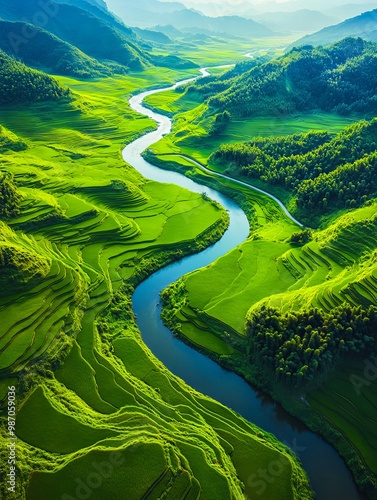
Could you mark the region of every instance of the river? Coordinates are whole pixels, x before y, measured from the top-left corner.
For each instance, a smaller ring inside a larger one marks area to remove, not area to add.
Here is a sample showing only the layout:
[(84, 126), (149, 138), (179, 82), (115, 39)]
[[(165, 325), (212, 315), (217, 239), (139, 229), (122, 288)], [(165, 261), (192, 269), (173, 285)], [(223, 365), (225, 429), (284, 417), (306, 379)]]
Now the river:
[[(206, 192), (210, 197), (218, 202), (229, 212), (230, 226), (219, 241), (200, 253), (186, 257), (165, 267), (152, 275), (138, 286), (133, 295), (133, 307), (144, 342), (169, 370), (198, 391), (211, 397), (236, 411), (251, 422), (271, 433), (294, 450), (299, 457), (307, 473), (318, 500), (356, 500), (364, 498), (358, 491), (351, 474), (336, 450), (316, 434), (308, 430), (306, 426), (290, 415), (267, 395), (252, 387), (239, 376), (222, 368), (216, 363), (185, 344), (172, 335), (169, 329), (165, 327), (160, 318), (161, 309), (159, 295), (164, 288), (185, 274), (209, 264), (244, 241), (249, 233), (249, 225), (245, 214), (235, 202), (218, 192), (205, 186), (195, 182), (176, 172), (162, 170), (150, 164), (142, 158), (141, 153), (147, 148), (171, 131), (171, 121), (168, 117), (145, 108), (142, 103), (146, 96), (174, 88), (195, 79), (191, 78), (177, 83), (172, 87), (142, 92), (130, 99), (130, 106), (136, 111), (155, 120), (158, 126), (157, 130), (146, 134), (128, 145), (123, 151), (123, 159), (146, 177), (161, 182), (172, 183), (199, 193)], [(209, 73), (206, 69), (201, 69), (201, 75), (206, 77)]]

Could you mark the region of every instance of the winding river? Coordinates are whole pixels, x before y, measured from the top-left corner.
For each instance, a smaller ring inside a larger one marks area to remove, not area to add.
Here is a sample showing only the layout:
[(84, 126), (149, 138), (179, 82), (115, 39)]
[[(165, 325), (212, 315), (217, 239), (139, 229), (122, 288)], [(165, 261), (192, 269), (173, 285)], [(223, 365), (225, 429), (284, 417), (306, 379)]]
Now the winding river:
[[(136, 111), (156, 121), (158, 128), (134, 141), (123, 150), (123, 158), (144, 176), (160, 182), (173, 183), (194, 192), (200, 193), (205, 192), (224, 207), (229, 212), (230, 226), (219, 241), (200, 253), (186, 257), (165, 267), (152, 275), (137, 287), (133, 296), (133, 307), (144, 342), (169, 370), (200, 392), (208, 395), (236, 411), (244, 417), (275, 436), (294, 450), (301, 460), (310, 480), (318, 500), (355, 500), (364, 498), (358, 491), (344, 462), (331, 446), (296, 419), (291, 416), (268, 396), (248, 384), (239, 376), (222, 368), (216, 363), (175, 338), (162, 322), (160, 318), (161, 307), (159, 303), (159, 294), (168, 285), (187, 273), (207, 265), (245, 241), (249, 233), (249, 225), (245, 214), (235, 202), (216, 191), (193, 181), (178, 173), (162, 170), (150, 164), (142, 158), (141, 153), (171, 130), (171, 120), (167, 117), (149, 110), (142, 105), (143, 99), (149, 95), (171, 89), (195, 79), (191, 78), (177, 83), (171, 87), (143, 92), (130, 99), (130, 105)], [(200, 73), (206, 77), (209, 73), (205, 68)], [(293, 219), (283, 205), (279, 202), (282, 209)]]

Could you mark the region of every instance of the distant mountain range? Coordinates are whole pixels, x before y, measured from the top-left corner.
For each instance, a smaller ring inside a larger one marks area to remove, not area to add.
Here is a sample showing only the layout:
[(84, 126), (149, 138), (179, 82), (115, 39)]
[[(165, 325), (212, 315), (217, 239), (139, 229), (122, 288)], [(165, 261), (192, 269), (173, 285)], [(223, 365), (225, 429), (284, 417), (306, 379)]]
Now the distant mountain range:
[(256, 15), (252, 18), (276, 31), (287, 32), (301, 32), (312, 33), (332, 24), (338, 23), (338, 18), (328, 16), (318, 11), (306, 9), (302, 9), (294, 12), (273, 12)]
[(345, 3), (344, 0), (317, 0), (314, 2), (311, 0), (276, 1), (272, 0), (256, 1), (251, 0), (243, 1), (239, 0), (235, 2), (231, 0), (223, 0), (204, 2), (204, 0), (182, 0), (186, 7), (196, 9), (207, 15), (213, 16), (234, 15), (255, 19), (257, 15), (275, 12), (294, 12), (306, 9), (319, 11), (331, 17), (336, 17), (338, 22), (357, 15), (377, 7), (377, 0), (362, 0), (359, 2), (356, 0), (349, 0), (349, 4)]
[(315, 46), (322, 45), (327, 45), (338, 41), (349, 36), (362, 38), (366, 40), (377, 41), (377, 9), (367, 12), (356, 17), (347, 20), (339, 24), (325, 28), (313, 34), (301, 38), (292, 44), (289, 48), (307, 45), (311, 45)]
[(158, 24), (165, 25), (168, 23), (179, 29), (188, 29), (191, 31), (203, 32), (203, 30), (215, 33), (223, 33), (235, 36), (242, 36), (250, 38), (257, 37), (266, 37), (275, 35), (274, 31), (267, 27), (255, 21), (238, 16), (230, 16), (212, 17), (206, 16), (198, 11), (186, 8), (183, 4), (172, 2), (161, 2), (158, 0), (141, 0), (136, 3), (135, 0), (106, 0), (109, 9), (121, 18), (125, 22), (129, 25), (144, 28), (149, 28)]

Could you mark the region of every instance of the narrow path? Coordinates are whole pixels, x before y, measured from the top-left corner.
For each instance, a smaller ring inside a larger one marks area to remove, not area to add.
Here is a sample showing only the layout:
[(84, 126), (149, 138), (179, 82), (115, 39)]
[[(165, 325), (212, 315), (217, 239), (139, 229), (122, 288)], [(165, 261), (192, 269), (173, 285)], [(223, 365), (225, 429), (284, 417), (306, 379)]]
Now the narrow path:
[(251, 189), (260, 193), (266, 196), (275, 201), (288, 217), (290, 219), (297, 225), (300, 227), (305, 227), (298, 220), (293, 217), (285, 206), (278, 198), (271, 194), (265, 191), (250, 184), (217, 172), (208, 168), (201, 164), (197, 161), (187, 156), (180, 154), (176, 156), (178, 156), (187, 160), (194, 164), (206, 172), (218, 177), (224, 178), (233, 182)]

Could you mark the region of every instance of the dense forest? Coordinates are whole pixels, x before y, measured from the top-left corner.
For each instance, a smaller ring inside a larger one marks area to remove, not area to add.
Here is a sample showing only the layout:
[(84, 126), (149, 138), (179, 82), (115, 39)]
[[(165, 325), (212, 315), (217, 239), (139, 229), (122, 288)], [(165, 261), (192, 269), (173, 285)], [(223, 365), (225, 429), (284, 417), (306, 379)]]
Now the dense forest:
[(5, 104), (28, 103), (40, 101), (58, 100), (69, 96), (69, 90), (62, 87), (56, 80), (44, 73), (29, 68), (23, 64), (16, 61), (0, 50), (0, 104)]
[(216, 162), (227, 167), (234, 173), (263, 181), (272, 185), (279, 185), (294, 194), (297, 207), (309, 216), (312, 212), (324, 214), (346, 207), (358, 207), (377, 194), (377, 171), (376, 167), (377, 157), (377, 118), (369, 122), (364, 120), (351, 125), (336, 135), (332, 135), (327, 132), (313, 131), (307, 133), (280, 137), (257, 138), (245, 143), (222, 145), (211, 158)]
[(351, 306), (347, 304), (334, 309), (329, 312), (312, 308), (308, 311), (283, 313), (276, 309), (263, 307), (252, 315), (248, 322), (249, 359), (252, 364), (260, 366), (264, 372), (268, 367), (277, 379), (286, 383), (298, 387), (315, 380), (316, 376), (324, 373), (334, 367), (335, 362), (348, 353), (354, 354), (368, 352), (377, 352), (377, 309), (374, 305), (367, 308)]
[(244, 117), (259, 115), (289, 115), (297, 112), (319, 110), (347, 115), (353, 112), (363, 112), (372, 115), (377, 112), (377, 44), (360, 39), (347, 38), (326, 48), (307, 46), (292, 49), (289, 53), (271, 61), (256, 60), (250, 69), (237, 77), (230, 73), (217, 82), (200, 82), (190, 86), (191, 90), (201, 93), (208, 101), (210, 108), (221, 111), (228, 110), (233, 116)]

